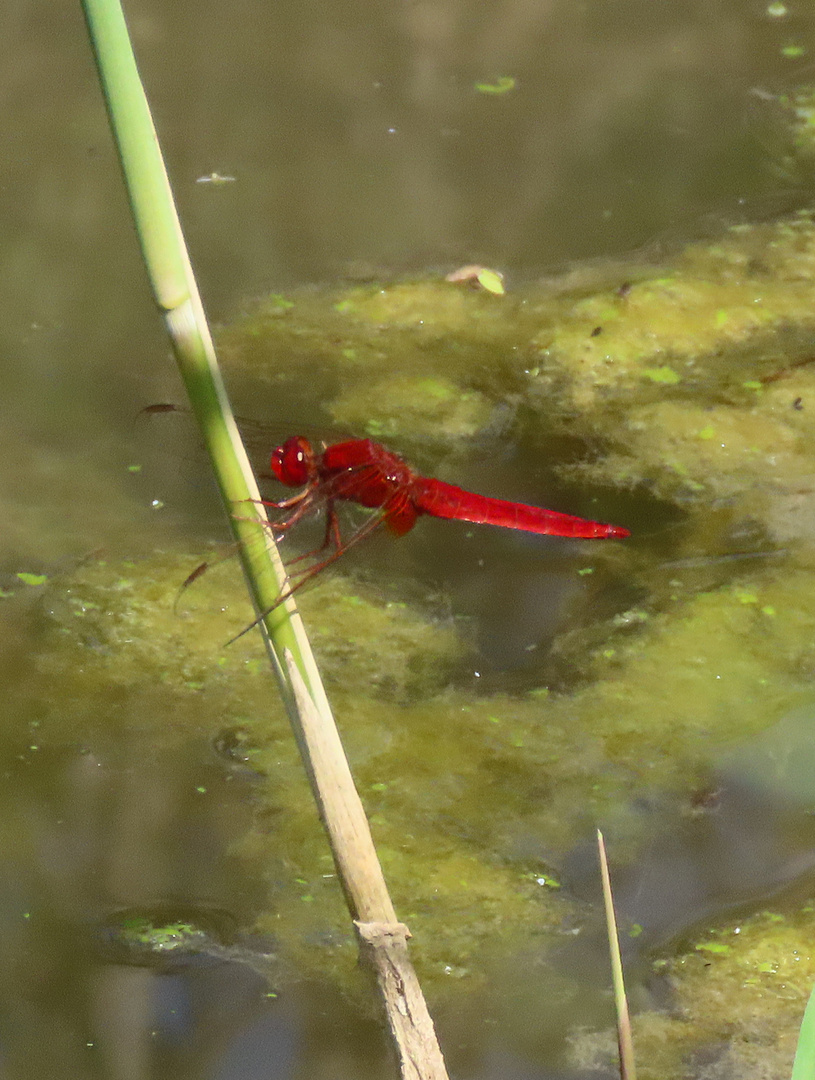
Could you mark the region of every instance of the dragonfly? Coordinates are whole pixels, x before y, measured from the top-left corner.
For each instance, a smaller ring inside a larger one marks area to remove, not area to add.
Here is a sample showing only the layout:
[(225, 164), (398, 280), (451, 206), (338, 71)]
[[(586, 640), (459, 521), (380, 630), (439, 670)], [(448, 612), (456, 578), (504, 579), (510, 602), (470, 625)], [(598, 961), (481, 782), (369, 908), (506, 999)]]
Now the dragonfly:
[[(443, 481), (418, 474), (404, 459), (372, 439), (352, 439), (315, 449), (305, 436), (292, 436), (272, 451), (270, 463), (272, 473), (283, 485), (301, 489), (290, 498), (278, 501), (262, 500), (264, 505), (284, 513), (270, 525), (278, 538), (319, 508), (325, 511), (325, 532), (321, 546), (292, 560), (289, 565), (308, 559), (319, 559), (294, 576), (295, 580), (276, 602), (280, 603), (314, 576), (382, 525), (392, 534), (399, 537), (410, 531), (421, 516), (493, 525), (538, 534), (573, 538), (608, 539), (629, 537), (629, 530), (621, 526), (607, 524), (539, 507), (478, 494)], [(346, 539), (342, 536), (336, 504), (343, 501), (378, 511)], [(320, 560), (319, 555), (327, 550), (329, 554)], [(252, 627), (269, 613), (265, 612)]]
[(363, 530), (371, 531), (382, 523), (395, 536), (405, 535), (423, 515), (478, 524), (489, 524), (538, 534), (577, 538), (625, 538), (631, 534), (628, 529), (530, 505), (477, 494), (437, 479), (419, 475), (398, 455), (371, 439), (353, 439), (326, 446), (318, 453), (307, 438), (298, 435), (290, 437), (273, 451), (270, 462), (272, 473), (284, 485), (302, 489), (288, 500), (263, 503), (292, 512), (273, 527), (285, 532), (318, 505), (324, 505), (327, 513), (326, 532), (323, 548), (333, 545), (337, 552), (344, 551), (356, 538), (342, 542), (335, 505), (336, 501), (346, 501), (380, 511)]
[[(627, 528), (526, 504), (478, 494), (446, 482), (417, 473), (403, 458), (372, 439), (349, 439), (316, 449), (306, 436), (294, 435), (275, 448), (270, 457), (271, 475), (285, 486), (299, 489), (293, 496), (281, 500), (261, 499), (262, 505), (278, 512), (269, 525), (278, 541), (300, 522), (322, 510), (325, 514), (325, 533), (319, 546), (286, 562), (291, 582), (272, 608), (264, 612), (231, 641), (235, 641), (261, 622), (269, 613), (321, 571), (383, 525), (393, 536), (405, 536), (422, 516), (498, 526), (537, 534), (571, 538), (622, 539), (631, 535)], [(354, 503), (364, 508), (377, 511), (349, 536), (343, 537), (337, 507), (338, 502)], [(182, 583), (181, 593), (209, 567), (204, 562)], [(143, 411), (153, 412), (179, 411), (175, 405), (155, 405)], [(291, 569), (303, 561), (309, 564), (302, 570)]]

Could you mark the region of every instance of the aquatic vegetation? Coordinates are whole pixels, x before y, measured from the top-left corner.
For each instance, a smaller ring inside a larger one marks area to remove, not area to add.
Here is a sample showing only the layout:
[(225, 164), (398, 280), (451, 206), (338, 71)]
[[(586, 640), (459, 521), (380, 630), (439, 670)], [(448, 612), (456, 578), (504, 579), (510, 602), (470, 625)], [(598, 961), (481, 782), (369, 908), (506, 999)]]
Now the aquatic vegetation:
[[(394, 439), (412, 456), (459, 455), (480, 439), (525, 447), (532, 457), (565, 440), (572, 448), (557, 468), (581, 490), (590, 484), (629, 494), (633, 539), (589, 560), (582, 550), (558, 569), (573, 604), (584, 603), (585, 619), (555, 630), (551, 650), (508, 690), (473, 688), (473, 625), (395, 577), (384, 587), (335, 574), (304, 593), (303, 606), (398, 909), (415, 934), (415, 956), (433, 994), (458, 995), (491, 982), (507, 956), (532, 957), (541, 996), (554, 986), (566, 1006), (581, 994), (549, 959), (568, 926), (591, 932), (593, 916), (577, 903), (576, 851), (592, 825), (602, 823), (625, 895), (656, 838), (672, 835), (717, 863), (734, 839), (712, 793), (724, 786), (723, 804), (748, 781), (726, 762), (726, 751), (810, 701), (815, 657), (815, 591), (812, 587), (815, 492), (810, 416), (814, 407), (815, 227), (809, 214), (788, 221), (735, 229), (713, 244), (693, 245), (659, 268), (612, 263), (562, 280), (528, 284), (500, 298), (436, 280), (360, 284), (274, 296), (221, 335), (235, 384), (320, 395), (325, 419)], [(260, 645), (251, 634), (224, 650), (223, 644), (252, 619), (234, 566), (217, 567), (189, 588), (173, 613), (178, 586), (200, 558), (172, 553), (122, 566), (89, 563), (66, 580), (43, 582), (40, 631), (26, 688), (42, 713), (35, 745), (93, 744), (134, 728), (156, 759), (189, 742), (209, 747), (220, 769), (247, 793), (252, 815), (229, 852), (264, 889), (249, 918), (306, 971), (330, 971), (345, 988), (354, 987), (354, 958), (331, 865), (282, 712), (268, 716)], [(694, 933), (700, 946), (660, 965), (687, 1017), (681, 1021), (645, 1008), (634, 1022), (643, 1075), (680, 1076), (690, 1054), (737, 1029), (728, 1053), (745, 1062), (756, 1046), (746, 1035), (757, 1014), (758, 990), (777, 1001), (778, 1054), (811, 974), (798, 960), (794, 1006), (762, 966), (810, 932), (803, 913), (784, 943), (769, 919), (734, 934), (709, 931), (750, 895), (722, 886), (667, 911), (642, 884), (622, 916), (634, 929), (635, 984), (649, 984), (652, 957)], [(783, 862), (763, 857), (778, 835), (763, 835), (756, 881), (764, 899), (794, 882), (803, 840), (791, 823)], [(787, 823), (800, 820), (779, 777), (768, 795)], [(268, 376), (266, 360), (284, 355), (286, 375)], [(750, 819), (735, 795), (733, 818)]]
[(516, 79), (508, 76), (501, 76), (493, 83), (475, 83), (475, 90), (480, 93), (491, 95), (502, 95), (510, 92), (516, 88)]

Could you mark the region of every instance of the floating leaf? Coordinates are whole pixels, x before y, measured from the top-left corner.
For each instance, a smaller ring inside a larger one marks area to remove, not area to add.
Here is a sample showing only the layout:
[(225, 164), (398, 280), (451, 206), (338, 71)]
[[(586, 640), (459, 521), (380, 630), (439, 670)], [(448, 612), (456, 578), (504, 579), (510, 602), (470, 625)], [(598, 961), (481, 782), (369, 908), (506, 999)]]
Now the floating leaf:
[(47, 580), (47, 576), (43, 575), (24, 572), (19, 572), (15, 575), (20, 581), (27, 585), (38, 586), (45, 584)]
[(514, 90), (516, 86), (516, 81), (514, 77), (502, 76), (497, 79), (495, 83), (475, 83), (475, 91), (485, 94), (498, 95), (505, 94)]
[(647, 378), (656, 383), (671, 385), (675, 385), (681, 381), (680, 375), (667, 365), (656, 368), (651, 368), (643, 370), (643, 377)]
[(786, 58), (796, 59), (805, 55), (805, 48), (800, 45), (791, 44), (783, 47), (781, 50), (781, 54)]
[(504, 295), (503, 275), (499, 272), (478, 264), (467, 264), (445, 276), (445, 280), (452, 283), (469, 282), (476, 284), (487, 291), (496, 295)]
[(703, 951), (715, 954), (727, 955), (731, 950), (731, 946), (723, 942), (711, 941), (709, 942), (701, 943), (696, 945), (695, 948), (698, 951)]
[(501, 274), (493, 270), (487, 269), (483, 269), (477, 276), (478, 283), (487, 291), (496, 295), (504, 295), (505, 291)]

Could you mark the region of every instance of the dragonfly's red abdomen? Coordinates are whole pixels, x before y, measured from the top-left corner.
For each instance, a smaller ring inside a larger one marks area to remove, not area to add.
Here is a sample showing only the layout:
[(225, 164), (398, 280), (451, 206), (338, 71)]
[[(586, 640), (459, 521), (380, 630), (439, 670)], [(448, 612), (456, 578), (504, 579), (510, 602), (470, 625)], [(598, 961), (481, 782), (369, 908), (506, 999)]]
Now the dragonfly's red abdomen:
[(441, 518), (461, 520), (478, 524), (489, 524), (541, 534), (575, 538), (623, 538), (631, 535), (626, 528), (593, 521), (547, 509), (476, 494), (438, 480), (415, 477), (411, 486), (413, 502), (418, 512)]

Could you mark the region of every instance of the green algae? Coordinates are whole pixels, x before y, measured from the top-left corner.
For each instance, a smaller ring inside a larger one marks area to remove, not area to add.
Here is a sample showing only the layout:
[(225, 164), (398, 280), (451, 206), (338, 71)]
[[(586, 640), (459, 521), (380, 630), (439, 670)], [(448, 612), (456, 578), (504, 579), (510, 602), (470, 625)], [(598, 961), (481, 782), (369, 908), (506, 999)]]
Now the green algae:
[[(544, 449), (553, 434), (583, 440), (592, 451), (561, 465), (563, 476), (647, 494), (683, 516), (668, 545), (643, 538), (651, 523), (632, 521), (633, 541), (600, 547), (591, 567), (582, 553), (573, 571), (595, 617), (557, 636), (550, 666), (563, 678), (530, 682), (525, 692), (475, 694), (466, 675), (471, 651), (468, 628), (400, 597), (333, 576), (303, 595), (303, 607), (398, 910), (415, 934), (414, 953), (432, 995), (487, 985), (499, 957), (547, 953), (567, 926), (584, 920), (568, 889), (552, 890), (565, 856), (595, 823), (602, 823), (617, 861), (633, 863), (654, 833), (636, 802), (684, 807), (727, 749), (810, 701), (815, 666), (815, 470), (811, 453), (815, 390), (811, 345), (815, 319), (815, 225), (804, 213), (786, 222), (735, 228), (714, 244), (694, 244), (659, 268), (611, 264), (584, 278), (534, 283), (498, 299), (434, 279), (308, 291), (273, 298), (221, 334), (234, 378), (304, 388), (318, 397), (325, 417), (424, 454), (478, 438), (506, 416), (506, 440)], [(155, 753), (184, 739), (203, 738), (253, 785), (254, 818), (234, 848), (236, 856), (268, 883), (267, 903), (254, 919), (304, 971), (329, 971), (346, 989), (355, 985), (354, 951), (333, 870), (281, 709), (266, 703), (270, 684), (253, 634), (223, 649), (223, 644), (252, 619), (234, 568), (214, 568), (173, 604), (179, 584), (197, 560), (172, 554), (126, 566), (85, 566), (68, 582), (50, 583), (30, 688), (46, 719), (36, 733), (36, 745), (98, 734), (118, 722), (112, 701), (143, 694), (142, 737)], [(777, 1031), (767, 1054), (780, 1053), (794, 1025), (771, 978), (772, 948), (787, 956), (812, 931), (806, 920), (744, 960), (753, 932), (700, 938), (701, 947), (669, 962), (683, 1019), (646, 1010), (637, 1020), (642, 1075), (683, 1076), (693, 1049), (731, 1038), (728, 1052), (760, 1076), (756, 989), (779, 996)], [(630, 584), (631, 595), (616, 607), (602, 607), (602, 579), (611, 573)], [(578, 992), (541, 966), (537, 1005), (554, 984), (568, 1001)]]
[[(179, 585), (195, 561), (194, 557), (167, 553), (129, 565), (127, 578), (120, 575), (118, 567), (101, 562), (81, 568), (49, 598), (51, 620), (57, 620), (65, 651), (41, 660), (42, 675), (50, 675), (49, 661), (67, 675), (74, 671), (125, 687), (140, 684), (147, 669), (167, 687), (178, 691), (226, 688), (240, 696), (242, 688), (264, 671), (265, 654), (258, 635), (246, 635), (227, 648), (226, 643), (254, 619), (235, 560), (214, 566), (179, 595)], [(398, 700), (421, 697), (445, 684), (452, 666), (461, 659), (464, 649), (452, 628), (427, 622), (403, 603), (395, 603), (337, 577), (303, 600), (304, 611), (317, 610), (312, 639), (327, 685), (341, 684), (342, 692)], [(371, 640), (382, 642), (381, 650), (365, 656), (363, 651)]]
[[(330, 411), (333, 421), (351, 430), (364, 433), (378, 440), (397, 439), (401, 442), (419, 441), (426, 446), (440, 438), (446, 443), (474, 437), (488, 425), (494, 407), (484, 393), (472, 388), (464, 390), (453, 381), (440, 376), (392, 377), (372, 381), (367, 388), (355, 387), (346, 394), (341, 393), (331, 402)], [(389, 403), (386, 415), (381, 415), (383, 399)]]
[[(302, 968), (331, 969), (334, 952), (344, 979), (353, 981), (353, 950), (330, 859), (281, 709), (268, 710), (269, 679), (260, 662), (261, 646), (250, 635), (224, 650), (223, 642), (248, 615), (235, 574), (207, 574), (190, 590), (205, 614), (173, 611), (172, 602), (186, 559), (166, 557), (133, 565), (126, 580), (111, 565), (84, 566), (63, 591), (63, 602), (50, 602), (51, 645), (43, 640), (35, 671), (40, 696), (54, 711), (40, 733), (49, 743), (71, 736), (92, 739), (115, 724), (120, 693), (146, 694), (141, 736), (155, 754), (188, 737), (202, 737), (247, 765), (255, 778), (269, 778), (269, 803), (240, 844), (240, 857), (259, 867), (282, 865), (270, 912), (258, 919), (258, 929), (275, 932)], [(446, 981), (450, 964), (478, 979), (479, 964), (471, 971), (464, 958), (496, 950), (501, 939), (494, 931), (507, 919), (514, 935), (552, 923), (538, 897), (545, 891), (529, 875), (542, 872), (540, 863), (508, 868), (468, 847), (462, 851), (447, 825), (437, 834), (426, 830), (452, 813), (460, 798), (474, 795), (466, 778), (473, 765), (452, 734), (421, 728), (405, 744), (410, 761), (397, 766), (394, 744), (408, 735), (393, 728), (427, 716), (412, 702), (431, 699), (449, 677), (450, 666), (465, 650), (451, 632), (401, 605), (371, 603), (335, 580), (306, 598), (316, 651), (329, 687), (338, 704), (351, 763), (372, 816), (382, 859), (398, 900), (433, 944), (425, 966)], [(287, 817), (285, 831), (270, 835), (261, 825), (272, 806)], [(480, 916), (462, 921), (455, 913), (470, 905), (479, 896)], [(362, 662), (372, 639), (380, 645), (367, 664)], [(421, 889), (415, 888), (418, 859), (422, 861)], [(447, 758), (446, 779), (439, 775), (439, 760)], [(327, 942), (315, 952), (315, 937)]]
[[(352, 764), (398, 910), (413, 928), (421, 971), (435, 992), (450, 985), (452, 969), (461, 985), (482, 985), (491, 959), (530, 945), (545, 951), (572, 908), (567, 897), (544, 887), (560, 855), (574, 844), (590, 820), (610, 824), (617, 856), (633, 856), (648, 830), (631, 810), (630, 792), (684, 790), (709, 767), (711, 751), (763, 726), (802, 697), (796, 672), (808, 662), (806, 640), (815, 620), (801, 577), (788, 580), (781, 576), (773, 589), (741, 586), (701, 594), (650, 621), (632, 638), (628, 627), (607, 628), (615, 658), (587, 657), (586, 685), (572, 694), (493, 695), (479, 701), (457, 690), (438, 691), (445, 674), (414, 683), (416, 663), (391, 671), (391, 685), (359, 677), (349, 652), (328, 672)], [(250, 866), (280, 865), (268, 912), (258, 915), (256, 929), (276, 936), (300, 969), (329, 971), (346, 986), (354, 985), (354, 954), (330, 861), (282, 714), (267, 715), (268, 678), (255, 659), (257, 644), (241, 639), (224, 661), (220, 647), (243, 608), (221, 623), (216, 616), (240, 583), (200, 585), (203, 618), (189, 612), (173, 616), (170, 603), (184, 560), (168, 563), (164, 602), (135, 600), (158, 578), (156, 565), (136, 565), (125, 584), (112, 567), (87, 567), (71, 587), (71, 608), (53, 608), (64, 673), (41, 655), (36, 672), (63, 686), (73, 672), (75, 694), (96, 700), (97, 723), (111, 722), (102, 702), (110, 700), (112, 680), (126, 682), (131, 692), (150, 684), (154, 720), (144, 717), (144, 738), (154, 745), (203, 733), (213, 744), (240, 728), (241, 756), (255, 776), (271, 783), (267, 799), (285, 819), (285, 828), (270, 835), (264, 827), (265, 809), (235, 849)], [(428, 648), (422, 666), (439, 662), (431, 625), (401, 606), (376, 625), (383, 660), (408, 648), (402, 619), (416, 622), (413, 649)], [(342, 611), (345, 633), (362, 644), (371, 612), (358, 600)], [(325, 591), (341, 590), (341, 582), (330, 582), (312, 594), (315, 610), (305, 618), (320, 631)], [(770, 600), (786, 617), (769, 619), (761, 612)], [(52, 722), (37, 734), (46, 741), (59, 736)], [(62, 723), (76, 720), (62, 695)], [(155, 683), (168, 695), (163, 708)]]
[[(766, 911), (715, 926), (671, 958), (655, 962), (655, 971), (671, 985), (673, 997), (671, 1010), (644, 1009), (632, 1018), (638, 1075), (653, 1080), (669, 1077), (712, 1076), (754, 1080), (789, 1076), (802, 1014), (815, 980), (815, 952), (807, 944), (812, 940), (814, 908), (810, 902), (793, 914)], [(587, 1070), (613, 1068), (617, 1058), (614, 1031), (574, 1033), (570, 1040), (571, 1064)]]
[(250, 944), (241, 942), (225, 913), (202, 910), (180, 914), (170, 908), (159, 908), (113, 912), (95, 930), (97, 947), (111, 962), (166, 971), (178, 970), (187, 964), (198, 960), (246, 964), (268, 981), (280, 978), (280, 972), (272, 939), (256, 940)]
[(614, 404), (643, 397), (636, 380), (662, 371), (671, 383), (680, 384), (682, 400), (732, 393), (749, 375), (766, 376), (787, 350), (794, 360), (809, 347), (807, 337), (813, 326), (811, 273), (815, 242), (810, 216), (804, 215), (775, 226), (739, 227), (715, 245), (691, 245), (674, 262), (673, 275), (634, 282), (621, 297), (619, 290), (578, 300), (536, 336), (543, 368), (550, 365), (567, 369), (566, 401), (573, 406), (603, 414)]
[[(813, 935), (813, 910), (810, 904), (796, 914), (788, 916), (766, 911), (711, 931), (691, 949), (668, 962), (667, 971), (675, 986), (678, 1015), (671, 1019), (663, 1016), (658, 1049), (646, 1017), (639, 1035), (646, 1076), (681, 1075), (681, 1069), (706, 1046), (715, 1051), (721, 1074), (752, 1078), (789, 1075), (802, 1013), (815, 979), (815, 952), (808, 947)], [(671, 1071), (659, 1073), (660, 1064)]]
[[(350, 374), (328, 412), (406, 440), (428, 398), (409, 384), (425, 377), (435, 335), (446, 381), (483, 403), (472, 427), (489, 427), (489, 405), (512, 399), (547, 429), (601, 440), (601, 453), (561, 469), (569, 478), (646, 489), (683, 510), (688, 524), (677, 538), (672, 567), (630, 567), (652, 600), (647, 606), (562, 637), (555, 649), (581, 675), (573, 692), (467, 702), (449, 693), (409, 710), (387, 751), (400, 761), (400, 780), (376, 779), (375, 825), (388, 853), (394, 851), (394, 825), (421, 804), (424, 832), (442, 836), (453, 806), (467, 822), (467, 839), (478, 864), (492, 851), (517, 866), (566, 850), (588, 821), (611, 823), (617, 856), (633, 858), (648, 831), (631, 811), (626, 791), (687, 792), (706, 777), (715, 753), (772, 723), (810, 696), (815, 614), (812, 583), (811, 407), (815, 374), (809, 367), (815, 306), (815, 231), (809, 214), (776, 224), (738, 227), (714, 245), (692, 245), (665, 267), (631, 276), (622, 265), (605, 289), (528, 288), (491, 310), (473, 293), (444, 294), (441, 286), (401, 284), (357, 294), (349, 314), (361, 334), (369, 321), (398, 345), (388, 355), (394, 373), (357, 390)], [(688, 1058), (708, 1041), (725, 1044), (736, 1075), (757, 1075), (792, 1042), (813, 973), (803, 971), (794, 1008), (779, 1014), (772, 1046), (749, 1024), (752, 1004), (739, 993), (741, 975), (732, 951), (711, 953), (724, 942), (713, 939), (675, 967), (676, 992), (686, 1011), (681, 1021), (647, 1010), (637, 1020), (642, 1075), (686, 1076)], [(510, 953), (513, 941), (471, 900), (472, 938), (451, 937), (444, 917), (421, 924), (420, 955), (429, 972), (444, 962), (424, 943), (451, 940), (467, 959), (497, 936)], [(531, 932), (534, 908), (544, 937), (554, 915), (533, 890), (525, 906), (511, 889), (504, 897), (506, 919)], [(425, 860), (412, 843), (389, 868), (402, 905), (399, 883)], [(707, 997), (684, 975), (690, 963), (703, 976), (713, 956), (723, 982)], [(422, 767), (435, 754), (450, 765), (442, 791), (422, 778)], [(453, 413), (435, 412), (436, 440), (449, 417), (452, 438), (465, 434)], [(455, 878), (435, 896), (442, 910), (455, 894)], [(750, 527), (746, 552), (729, 538)], [(792, 952), (810, 931), (802, 926), (789, 939)], [(497, 323), (501, 315), (511, 326), (502, 345)], [(767, 956), (753, 964), (756, 977), (766, 977)], [(739, 554), (759, 556), (753, 564), (727, 560)], [(737, 1039), (731, 1038), (733, 1016), (739, 1016)], [(444, 337), (458, 338), (455, 353)]]
[[(401, 447), (426, 455), (428, 450), (455, 449), (490, 426), (505, 394), (507, 381), (521, 378), (513, 372), (521, 349), (532, 363), (533, 348), (528, 344), (536, 322), (522, 297), (497, 297), (440, 280), (356, 286), (344, 290), (304, 291), (291, 310), (283, 314), (262, 304), (221, 334), (220, 349), (224, 361), (239, 380), (271, 381), (296, 401), (307, 384), (311, 423), (316, 409), (323, 412), (323, 422), (380, 438), (397, 439)], [(517, 326), (508, 344), (507, 329)]]
[(122, 919), (119, 928), (119, 939), (123, 948), (130, 949), (135, 948), (140, 952), (145, 951), (152, 954), (199, 952), (208, 946), (207, 934), (198, 926), (188, 921), (177, 921), (170, 923), (159, 923), (143, 915), (131, 915)]
[[(606, 267), (603, 276), (618, 283), (599, 292), (582, 285), (570, 292), (549, 282), (497, 299), (438, 280), (349, 287), (345, 292), (306, 292), (283, 316), (262, 306), (223, 334), (223, 352), (230, 367), (241, 376), (298, 384), (307, 377), (328, 422), (397, 442), (413, 454), (442, 445), (451, 449), (494, 428), (497, 416), (524, 415), (531, 437), (563, 433), (606, 443), (590, 474), (576, 466), (571, 476), (634, 487), (643, 483), (671, 502), (709, 496), (721, 472), (732, 479), (747, 466), (744, 484), (754, 484), (774, 434), (783, 448), (808, 431), (807, 415), (789, 416), (791, 402), (812, 388), (808, 360), (815, 321), (812, 282), (815, 271), (815, 230), (808, 214), (773, 225), (740, 226), (713, 245), (692, 245), (674, 259), (669, 276), (661, 266), (648, 277), (640, 266), (630, 282), (626, 266)], [(705, 430), (712, 448), (703, 453), (695, 439)], [(340, 296), (348, 303), (342, 316), (334, 310)], [(798, 470), (801, 459), (782, 463)], [(775, 477), (789, 470), (775, 466)], [(715, 439), (721, 420), (723, 438)]]

